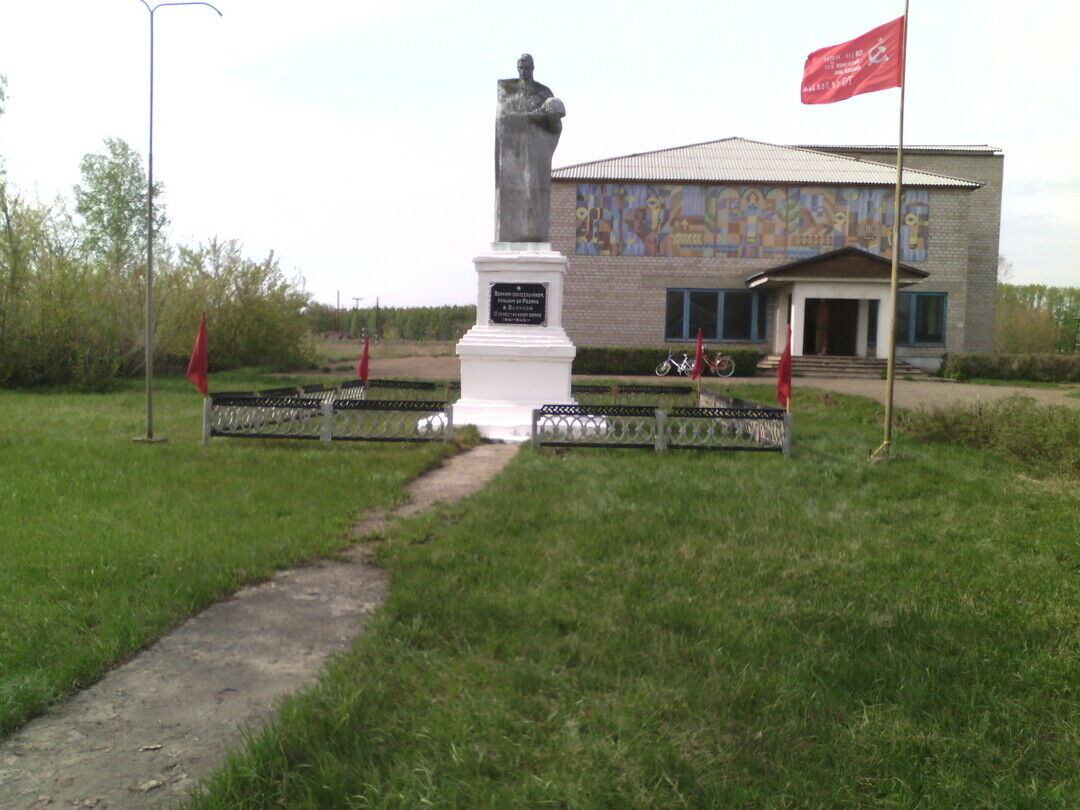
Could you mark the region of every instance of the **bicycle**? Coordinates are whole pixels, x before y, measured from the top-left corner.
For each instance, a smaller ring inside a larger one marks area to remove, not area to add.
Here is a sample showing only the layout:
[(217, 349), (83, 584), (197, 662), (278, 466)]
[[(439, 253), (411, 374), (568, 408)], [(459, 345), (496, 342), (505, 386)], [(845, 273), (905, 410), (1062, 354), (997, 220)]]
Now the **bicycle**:
[(673, 352), (669, 350), (668, 357), (656, 367), (655, 372), (656, 376), (667, 376), (673, 369), (677, 374), (689, 376), (693, 373), (694, 362), (689, 360), (688, 354), (684, 352), (682, 360), (674, 359)]
[(714, 375), (722, 377), (729, 377), (733, 375), (736, 367), (735, 361), (730, 357), (717, 352), (714, 360), (709, 360), (708, 355), (703, 353), (704, 360), (709, 369)]

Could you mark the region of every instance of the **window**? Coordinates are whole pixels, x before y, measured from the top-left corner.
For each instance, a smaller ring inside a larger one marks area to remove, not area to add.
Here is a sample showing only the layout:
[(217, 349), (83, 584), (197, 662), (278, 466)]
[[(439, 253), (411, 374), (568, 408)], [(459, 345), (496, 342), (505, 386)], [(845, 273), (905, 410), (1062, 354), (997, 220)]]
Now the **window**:
[(709, 340), (764, 341), (766, 332), (767, 293), (759, 291), (728, 290), (668, 289), (666, 298), (667, 304), (666, 312), (665, 337), (670, 340), (691, 340), (695, 338), (700, 328), (704, 338)]
[(897, 302), (896, 339), (898, 345), (914, 346), (919, 345), (944, 345), (946, 332), (947, 294), (928, 292), (904, 292), (899, 294)]

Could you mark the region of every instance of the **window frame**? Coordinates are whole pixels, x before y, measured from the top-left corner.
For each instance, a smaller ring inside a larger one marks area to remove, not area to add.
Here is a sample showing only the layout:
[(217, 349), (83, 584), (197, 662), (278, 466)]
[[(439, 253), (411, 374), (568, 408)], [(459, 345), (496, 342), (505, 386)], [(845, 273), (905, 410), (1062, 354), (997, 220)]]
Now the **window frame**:
[[(666, 342), (685, 342), (689, 340), (696, 340), (696, 333), (690, 334), (691, 293), (713, 293), (717, 294), (716, 333), (712, 336), (703, 333), (703, 340), (715, 343), (767, 343), (767, 331), (769, 316), (768, 303), (769, 291), (741, 288), (692, 288), (669, 288), (665, 290), (664, 338)], [(726, 293), (746, 294), (750, 296), (750, 338), (724, 338), (724, 310)], [(682, 294), (682, 309), (681, 320), (683, 337), (673, 337), (668, 334), (668, 300), (672, 294)], [(764, 313), (764, 320), (759, 316)]]
[[(896, 345), (910, 347), (937, 347), (946, 345), (948, 334), (948, 293), (931, 291), (902, 291), (898, 295), (908, 297), (911, 302), (906, 332), (904, 336), (897, 335)], [(920, 302), (931, 300), (942, 300), (942, 324), (941, 331), (942, 337), (940, 341), (916, 341), (916, 332)]]

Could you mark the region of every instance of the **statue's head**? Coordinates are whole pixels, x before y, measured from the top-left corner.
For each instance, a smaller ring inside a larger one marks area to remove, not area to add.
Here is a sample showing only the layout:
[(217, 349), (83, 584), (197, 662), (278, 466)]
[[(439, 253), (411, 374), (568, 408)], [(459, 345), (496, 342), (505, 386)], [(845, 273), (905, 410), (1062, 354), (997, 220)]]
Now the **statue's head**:
[(517, 62), (517, 66), (519, 77), (523, 80), (531, 81), (533, 77), (534, 67), (534, 61), (532, 56), (526, 53), (521, 55)]

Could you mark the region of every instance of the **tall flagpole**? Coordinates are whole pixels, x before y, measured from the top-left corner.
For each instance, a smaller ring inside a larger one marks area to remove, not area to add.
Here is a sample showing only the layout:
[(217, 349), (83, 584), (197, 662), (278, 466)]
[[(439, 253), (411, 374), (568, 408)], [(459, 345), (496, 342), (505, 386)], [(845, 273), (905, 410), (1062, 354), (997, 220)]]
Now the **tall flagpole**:
[(210, 3), (202, 0), (180, 0), (158, 3), (152, 7), (146, 0), (139, 0), (149, 11), (150, 30), (149, 65), (149, 118), (147, 200), (146, 292), (145, 313), (145, 378), (146, 400), (146, 437), (137, 437), (134, 441), (152, 443), (164, 441), (154, 435), (153, 411), (154, 347), (153, 295), (154, 267), (154, 189), (153, 185), (154, 103), (154, 15), (159, 8), (167, 6), (201, 5), (208, 6), (221, 16), (222, 12)]
[(892, 437), (896, 342), (896, 325), (900, 244), (900, 225), (902, 213), (902, 190), (904, 123), (904, 111), (906, 84), (907, 39), (909, 23), (909, 0), (905, 0), (904, 6), (900, 80), (899, 125), (893, 210), (892, 245), (890, 290), (890, 308), (888, 334), (888, 352), (885, 397), (884, 435), (882, 444), (871, 454), (871, 461), (887, 457), (891, 451)]

